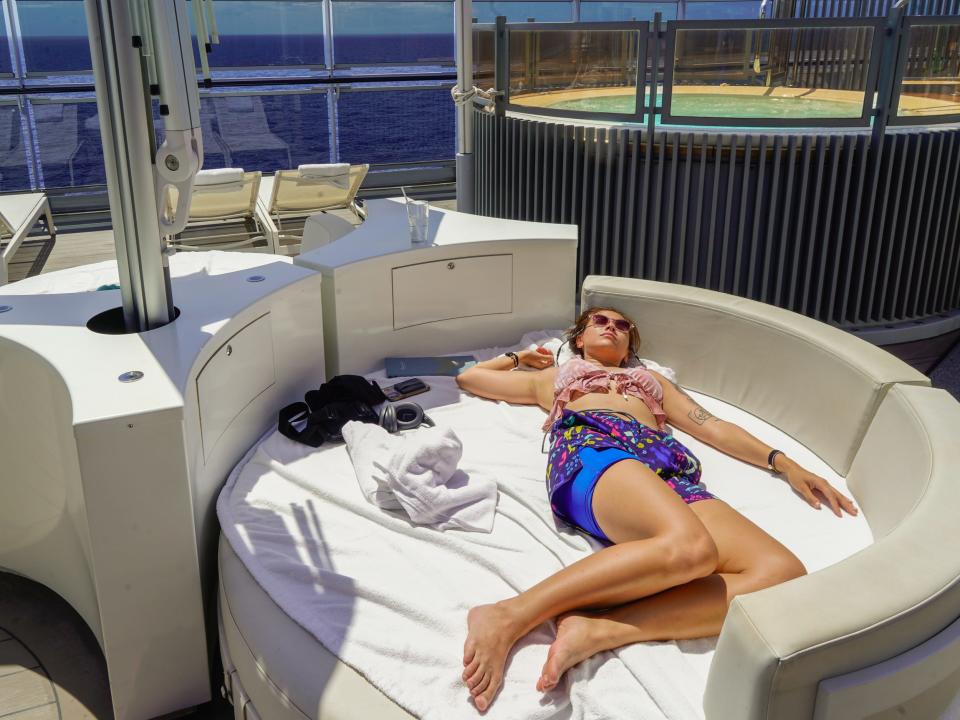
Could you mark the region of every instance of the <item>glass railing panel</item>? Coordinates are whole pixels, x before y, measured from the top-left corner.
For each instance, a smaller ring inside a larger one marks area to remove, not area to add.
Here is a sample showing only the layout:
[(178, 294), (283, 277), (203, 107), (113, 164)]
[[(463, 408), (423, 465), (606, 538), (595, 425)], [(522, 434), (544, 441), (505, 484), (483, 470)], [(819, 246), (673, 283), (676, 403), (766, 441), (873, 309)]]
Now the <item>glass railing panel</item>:
[(388, 65), (405, 64), (448, 65), (454, 62), (454, 8), (452, 0), (431, 0), (412, 2), (395, 2), (391, 0), (359, 2), (347, 0), (333, 0), (333, 14), (334, 60), (335, 65)]
[(27, 74), (48, 74), (56, 72), (90, 72), (92, 67), (88, 41), (86, 19), (83, 0), (18, 0), (17, 5)]
[(473, 30), (473, 58), (474, 62), (473, 73), (473, 81), (475, 86), (484, 89), (495, 88), (495, 32), (487, 30)]
[(30, 96), (29, 100), (38, 151), (40, 169), (42, 173), (43, 187), (73, 187), (106, 183), (102, 147), (96, 101), (93, 92), (67, 95)]
[(684, 19), (691, 20), (724, 20), (755, 19), (759, 18), (760, 0), (687, 0), (684, 10)]
[(866, 89), (869, 79), (874, 26), (842, 27), (791, 27), (752, 29), (677, 29), (674, 50), (669, 115), (684, 118), (747, 118), (781, 121), (849, 120), (863, 117)]
[(29, 131), (23, 128), (19, 106), (15, 99), (0, 99), (0, 192), (7, 192), (31, 190), (30, 172), (28, 167), (27, 146), (29, 142)]
[(472, 9), (473, 17), (480, 23), (494, 23), (497, 16), (505, 16), (508, 22), (564, 22), (573, 20), (573, 2), (565, 2), (542, 1), (534, 2), (519, 2), (508, 0), (502, 0), (495, 2), (476, 1), (472, 3)]
[(603, 0), (582, 0), (580, 8), (580, 19), (585, 22), (604, 21), (652, 21), (656, 12), (661, 12), (663, 21), (677, 20), (677, 2), (648, 2), (644, 0), (638, 0), (622, 2), (611, 2)]
[(280, 169), (295, 169), (298, 165), (330, 162), (328, 101), (326, 91), (308, 92), (276, 88), (257, 88), (254, 92), (234, 93), (205, 93), (201, 98), (201, 128), (204, 140), (204, 169), (231, 167), (271, 174)]
[(903, 73), (900, 88), (897, 115), (902, 118), (911, 118), (960, 115), (960, 24), (914, 24), (909, 29)]
[(564, 112), (583, 112), (622, 115), (636, 115), (637, 57), (640, 36), (636, 30), (510, 30), (510, 51), (509, 103)]
[[(324, 30), (322, 0), (216, 0), (214, 7), (220, 43), (212, 47), (207, 59), (211, 68), (298, 67), (324, 67)], [(194, 23), (194, 14), (191, 6), (190, 17)], [(197, 66), (201, 62), (196, 55)]]
[[(337, 101), (337, 112), (340, 161), (356, 164), (365, 163), (387, 163), (444, 160), (453, 158), (455, 154), (455, 127), (454, 108), (448, 87), (420, 87), (413, 89), (386, 88), (373, 90), (342, 90)], [(376, 127), (371, 129), (370, 118), (376, 118)]]

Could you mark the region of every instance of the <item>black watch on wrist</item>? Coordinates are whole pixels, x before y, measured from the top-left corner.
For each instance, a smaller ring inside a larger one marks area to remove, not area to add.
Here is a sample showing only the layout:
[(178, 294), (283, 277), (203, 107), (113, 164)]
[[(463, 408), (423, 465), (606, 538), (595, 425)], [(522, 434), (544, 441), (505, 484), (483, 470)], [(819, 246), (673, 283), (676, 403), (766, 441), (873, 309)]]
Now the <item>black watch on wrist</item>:
[(767, 463), (770, 470), (778, 474), (783, 474), (775, 468), (774, 463), (775, 459), (777, 455), (784, 455), (783, 451), (774, 449), (768, 456), (768, 460)]
[(511, 358), (514, 364), (514, 368), (517, 368), (519, 365), (519, 358), (517, 354), (513, 352), (505, 352), (504, 355)]

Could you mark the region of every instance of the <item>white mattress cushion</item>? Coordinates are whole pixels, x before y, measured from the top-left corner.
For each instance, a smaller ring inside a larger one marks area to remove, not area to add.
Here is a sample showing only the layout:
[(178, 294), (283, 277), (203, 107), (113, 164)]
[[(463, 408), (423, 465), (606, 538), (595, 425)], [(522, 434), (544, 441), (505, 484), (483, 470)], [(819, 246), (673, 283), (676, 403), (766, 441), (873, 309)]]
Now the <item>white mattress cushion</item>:
[[(591, 539), (557, 523), (550, 512), (544, 481), (546, 455), (541, 453), (543, 410), (462, 396), (452, 378), (428, 378), (432, 391), (416, 398), (439, 424), (454, 428), (464, 443), (462, 470), (479, 469), (497, 474), (500, 493), (493, 533), (441, 532), (413, 525), (400, 514), (382, 510), (364, 501), (343, 445), (312, 449), (270, 432), (233, 471), (217, 505), (225, 536), (253, 576), (287, 614), (400, 705), (423, 718), (478, 717), (460, 677), (466, 614), (470, 606), (511, 596), (600, 547)], [(508, 665), (503, 689), (486, 718), (702, 718), (701, 701), (717, 638), (639, 644), (600, 654), (571, 670), (558, 688), (544, 696), (534, 686), (554, 632), (548, 622), (520, 642)], [(795, 552), (810, 572), (834, 564), (872, 543), (866, 519), (811, 508), (782, 480), (759, 468), (751, 467), (677, 432), (677, 437), (701, 458), (705, 486)], [(691, 393), (705, 408), (779, 448), (847, 494), (845, 483), (815, 456), (776, 429), (713, 398)]]

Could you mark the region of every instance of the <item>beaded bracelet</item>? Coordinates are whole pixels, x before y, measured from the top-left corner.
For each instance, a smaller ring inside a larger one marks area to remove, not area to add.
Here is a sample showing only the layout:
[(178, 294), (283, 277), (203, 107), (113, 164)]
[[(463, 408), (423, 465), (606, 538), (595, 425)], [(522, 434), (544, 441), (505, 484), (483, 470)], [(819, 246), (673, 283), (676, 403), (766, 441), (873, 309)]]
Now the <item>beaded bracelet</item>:
[(513, 352), (507, 352), (503, 354), (513, 360), (515, 370), (519, 365), (519, 358), (517, 354)]

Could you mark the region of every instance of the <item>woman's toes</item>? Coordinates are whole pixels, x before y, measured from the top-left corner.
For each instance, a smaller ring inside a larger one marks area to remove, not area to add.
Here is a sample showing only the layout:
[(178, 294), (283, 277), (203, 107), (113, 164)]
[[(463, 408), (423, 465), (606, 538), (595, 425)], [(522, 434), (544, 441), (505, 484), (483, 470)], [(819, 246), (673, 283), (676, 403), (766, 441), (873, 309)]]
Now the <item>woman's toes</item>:
[(488, 687), (490, 683), (491, 675), (486, 673), (478, 684), (471, 689), (471, 694), (475, 697), (483, 693)]
[(491, 678), (489, 683), (483, 692), (476, 697), (475, 704), (481, 712), (486, 710), (490, 705), (499, 688), (502, 677), (501, 675), (496, 675)]
[(471, 693), (475, 693), (476, 689), (483, 680), (490, 673), (482, 669), (478, 669), (466, 682), (466, 686), (470, 689)]
[(471, 637), (464, 644), (463, 664), (467, 666), (474, 660), (476, 653), (476, 647)]
[(469, 680), (471, 676), (475, 674), (480, 665), (479, 659), (474, 658), (472, 662), (466, 667), (462, 675), (462, 678), (465, 682)]

